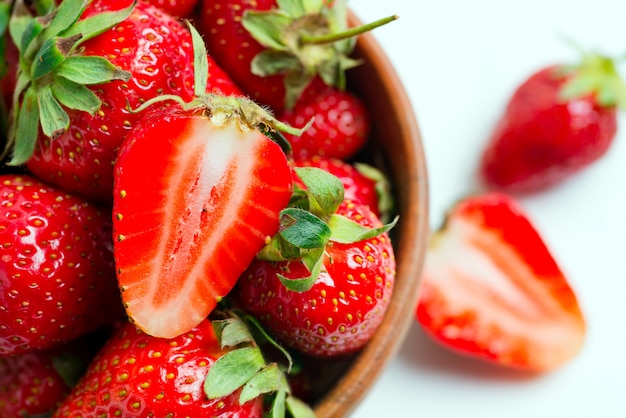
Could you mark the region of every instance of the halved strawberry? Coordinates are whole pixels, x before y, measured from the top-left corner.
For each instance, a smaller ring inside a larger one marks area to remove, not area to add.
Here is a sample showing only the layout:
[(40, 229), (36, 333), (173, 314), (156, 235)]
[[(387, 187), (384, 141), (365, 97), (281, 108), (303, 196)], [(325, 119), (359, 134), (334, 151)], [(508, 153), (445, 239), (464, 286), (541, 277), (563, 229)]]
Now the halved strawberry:
[(417, 318), (427, 333), (446, 346), (458, 352), (507, 366), (536, 371), (545, 371), (559, 366), (572, 358), (580, 349), (585, 337), (585, 322), (576, 297), (566, 278), (540, 236), (516, 201), (503, 193), (492, 193), (467, 198), (458, 203), (449, 214), (443, 228), (433, 236), (427, 255), (417, 313)]
[(286, 156), (278, 145), (256, 130), (244, 131), (236, 122), (217, 125), (204, 113), (172, 109), (168, 112), (156, 113), (141, 122), (121, 148), (115, 171), (114, 227), (116, 265), (124, 303), (130, 316), (141, 329), (154, 336), (175, 337), (197, 325), (230, 290), (255, 255), (278, 229), (278, 214), (288, 203), (291, 193), (291, 175)]
[(152, 336), (172, 338), (188, 331), (201, 322), (233, 287), (238, 277), (279, 228), (279, 213), (289, 202), (292, 191), (291, 167), (281, 147), (261, 132), (270, 134), (278, 129), (294, 130), (284, 126), (251, 100), (206, 93), (207, 67), (205, 48), (200, 35), (190, 25), (195, 53), (195, 99), (186, 104), (181, 97), (165, 96), (154, 100), (175, 100), (176, 105), (146, 114), (125, 139), (121, 146), (114, 170), (114, 253), (118, 280), (127, 313), (139, 328)]

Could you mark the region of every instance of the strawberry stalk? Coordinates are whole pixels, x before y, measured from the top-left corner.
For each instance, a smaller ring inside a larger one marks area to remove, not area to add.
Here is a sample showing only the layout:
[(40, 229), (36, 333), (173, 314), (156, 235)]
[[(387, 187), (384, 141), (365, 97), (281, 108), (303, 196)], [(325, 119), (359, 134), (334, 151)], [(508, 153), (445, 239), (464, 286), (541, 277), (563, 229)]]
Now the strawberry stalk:
[(349, 29), (340, 33), (331, 33), (318, 36), (312, 36), (305, 33), (301, 35), (299, 40), (301, 44), (327, 44), (355, 37), (398, 19), (398, 15), (393, 15), (353, 28)]
[(347, 6), (344, 1), (334, 1), (331, 7), (320, 1), (297, 0), (289, 2), (279, 1), (279, 9), (267, 10), (246, 10), (243, 15), (242, 24), (252, 37), (266, 49), (255, 56), (251, 63), (251, 71), (255, 76), (266, 77), (280, 74), (284, 76), (284, 83), (286, 92), (285, 107), (290, 110), (306, 88), (317, 75), (328, 85), (344, 89), (346, 84), (345, 71), (361, 63), (349, 57), (355, 47), (355, 37), (397, 19), (395, 15), (356, 28), (346, 29)]

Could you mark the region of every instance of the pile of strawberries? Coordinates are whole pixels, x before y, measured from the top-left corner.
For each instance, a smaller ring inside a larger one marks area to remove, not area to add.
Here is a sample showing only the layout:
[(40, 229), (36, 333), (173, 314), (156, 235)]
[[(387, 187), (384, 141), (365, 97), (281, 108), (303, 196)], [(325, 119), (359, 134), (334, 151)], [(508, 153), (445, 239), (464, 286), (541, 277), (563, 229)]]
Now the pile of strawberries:
[[(394, 288), (395, 258), (389, 231), (395, 224), (388, 183), (379, 169), (353, 161), (368, 139), (371, 112), (346, 86), (345, 71), (360, 64), (351, 58), (355, 34), (348, 31), (344, 1), (100, 0), (18, 1), (0, 6), (3, 61), (2, 137), (5, 141), (0, 185), (0, 416), (103, 417), (186, 416), (311, 417), (310, 371), (357, 352), (368, 342), (383, 318)], [(432, 238), (416, 317), (433, 336), (454, 349), (517, 367), (546, 371), (574, 356), (584, 337), (584, 322), (574, 294), (534, 228), (509, 196), (496, 193), (467, 199), (454, 208), (444, 229)], [(529, 172), (529, 162), (513, 166), (526, 154), (535, 163), (542, 152), (525, 153), (517, 120), (531, 137), (569, 108), (567, 103), (534, 124), (532, 111), (523, 122), (513, 104), (484, 157), (484, 173), (491, 186), (530, 190), (599, 157), (614, 132), (614, 102), (593, 115), (601, 128), (586, 127), (585, 136), (600, 131), (595, 152), (586, 159), (572, 151), (562, 162), (547, 158)], [(565, 100), (586, 100), (595, 112), (595, 98), (611, 95), (577, 87), (573, 83)], [(556, 149), (573, 134), (564, 127), (548, 127), (547, 134)], [(390, 21), (392, 17), (360, 29), (367, 30)], [(569, 77), (578, 70), (569, 68), (558, 77)], [(542, 136), (537, 149), (551, 142)], [(579, 104), (575, 127), (581, 127)], [(577, 86), (591, 84), (587, 75)]]
[[(4, 10), (8, 25), (4, 28), (3, 135), (6, 141), (0, 184), (0, 416), (221, 416), (312, 416), (310, 378), (302, 371), (312, 359), (344, 359), (364, 347), (382, 321), (393, 291), (396, 271), (393, 246), (388, 233), (397, 220), (392, 219), (386, 180), (379, 169), (352, 161), (369, 137), (369, 111), (357, 96), (345, 89), (345, 71), (359, 63), (350, 58), (355, 34), (347, 31), (345, 2), (208, 1), (150, 2), (143, 0), (65, 0), (57, 4), (17, 1)], [(394, 18), (361, 28), (367, 31)]]

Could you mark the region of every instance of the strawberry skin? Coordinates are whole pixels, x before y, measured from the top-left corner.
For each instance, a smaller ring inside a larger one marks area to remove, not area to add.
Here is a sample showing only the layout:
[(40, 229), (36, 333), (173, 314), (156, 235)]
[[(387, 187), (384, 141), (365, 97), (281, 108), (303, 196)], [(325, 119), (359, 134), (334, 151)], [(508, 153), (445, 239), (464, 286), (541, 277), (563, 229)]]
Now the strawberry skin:
[(352, 158), (361, 150), (367, 140), (371, 125), (369, 112), (362, 100), (349, 92), (327, 86), (314, 95), (309, 95), (298, 101), (293, 109), (285, 111), (279, 118), (289, 125), (300, 127), (305, 125), (313, 118), (313, 124), (300, 136), (288, 134), (286, 136), (292, 146), (294, 158), (305, 158), (317, 155), (345, 160)]
[(263, 414), (261, 397), (239, 406), (237, 392), (222, 398), (208, 400), (204, 392), (203, 384), (209, 370), (218, 358), (226, 352), (220, 348), (210, 321), (204, 320), (189, 332), (174, 339), (164, 339), (152, 337), (135, 328), (132, 324), (126, 323), (118, 330), (92, 362), (85, 375), (52, 417), (77, 418), (116, 416), (134, 418), (153, 416), (158, 417), (243, 417), (260, 418)]
[(10, 357), (0, 357), (0, 417), (11, 417), (34, 416), (40, 414), (51, 413), (69, 392), (69, 388), (53, 367), (52, 363), (47, 355), (41, 352), (33, 352)]
[(497, 124), (483, 155), (480, 170), (485, 183), (491, 188), (513, 193), (528, 193), (542, 190), (557, 184), (604, 155), (613, 141), (617, 129), (616, 106), (599, 104), (597, 94), (589, 93), (576, 97), (563, 99), (563, 90), (577, 73), (563, 75), (560, 66), (551, 66), (540, 70), (523, 82), (512, 95), (503, 115)]
[(585, 322), (575, 294), (543, 241), (519, 205), (508, 195), (494, 192), (464, 199), (455, 206), (449, 214), (443, 228), (434, 235), (427, 253), (417, 312), (417, 318), (427, 333), (448, 348), (463, 354), (498, 364), (525, 370), (544, 371), (556, 368), (571, 359), (581, 348), (585, 335)]
[[(390, 300), (395, 280), (395, 261), (393, 249), (388, 234), (384, 233), (376, 237), (348, 244), (334, 242), (326, 247), (321, 273), (311, 288), (303, 293), (290, 290), (279, 280), (278, 273), (290, 279), (306, 276), (308, 270), (300, 260), (275, 262), (255, 260), (242, 276), (238, 284), (238, 293), (244, 307), (260, 319), (273, 335), (287, 345), (307, 354), (319, 357), (330, 357), (352, 353), (363, 347), (369, 340), (382, 320)], [(382, 224), (367, 206), (345, 200), (336, 212), (367, 227), (378, 227)]]
[(2, 248), (0, 267), (0, 342), (0, 355), (17, 354), (53, 346), (68, 341), (111, 321), (122, 312), (115, 276), (112, 249), (110, 212), (101, 210), (82, 199), (70, 196), (31, 177), (6, 174), (0, 177), (0, 241)]
[[(269, 10), (276, 7), (276, 0), (242, 0), (234, 1), (218, 0), (202, 1), (200, 21), (202, 31), (206, 34), (205, 39), (208, 49), (213, 57), (230, 75), (234, 82), (242, 88), (250, 98), (258, 101), (276, 111), (282, 111), (284, 104), (285, 90), (282, 76), (278, 75), (263, 77), (252, 74), (250, 68), (253, 57), (265, 49), (245, 30), (241, 23), (242, 16), (245, 10)], [(237, 45), (237, 51), (233, 54), (233, 45)]]
[(200, 322), (231, 289), (239, 276), (266, 242), (278, 230), (278, 214), (289, 202), (292, 189), (291, 171), (284, 153), (278, 145), (256, 130), (247, 129), (234, 122), (221, 125), (214, 123), (200, 111), (173, 109), (157, 112), (144, 119), (128, 137), (121, 148), (115, 171), (114, 230), (115, 256), (118, 278), (126, 310), (136, 325), (150, 335), (170, 338), (184, 333)]

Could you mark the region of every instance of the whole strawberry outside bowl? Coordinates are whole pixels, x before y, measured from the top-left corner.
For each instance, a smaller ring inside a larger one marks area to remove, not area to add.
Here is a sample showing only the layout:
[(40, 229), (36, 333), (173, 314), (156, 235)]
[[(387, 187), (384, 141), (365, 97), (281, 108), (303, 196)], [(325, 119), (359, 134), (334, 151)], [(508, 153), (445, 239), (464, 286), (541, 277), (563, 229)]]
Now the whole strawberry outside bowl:
[[(348, 364), (345, 370), (330, 388), (323, 393), (315, 404), (315, 412), (318, 417), (346, 417), (354, 410), (401, 345), (413, 319), (428, 234), (428, 193), (427, 168), (418, 125), (409, 100), (395, 70), (372, 34), (366, 33), (358, 37), (354, 57), (363, 61), (361, 65), (348, 71), (348, 88), (362, 98), (372, 113), (372, 132), (368, 146), (362, 157), (367, 162), (384, 170), (390, 180), (399, 222), (390, 232), (394, 245), (397, 267), (397, 274), (393, 296), (387, 312), (383, 321), (373, 338)], [(355, 15), (350, 15), (350, 24), (356, 27), (359, 23)]]

